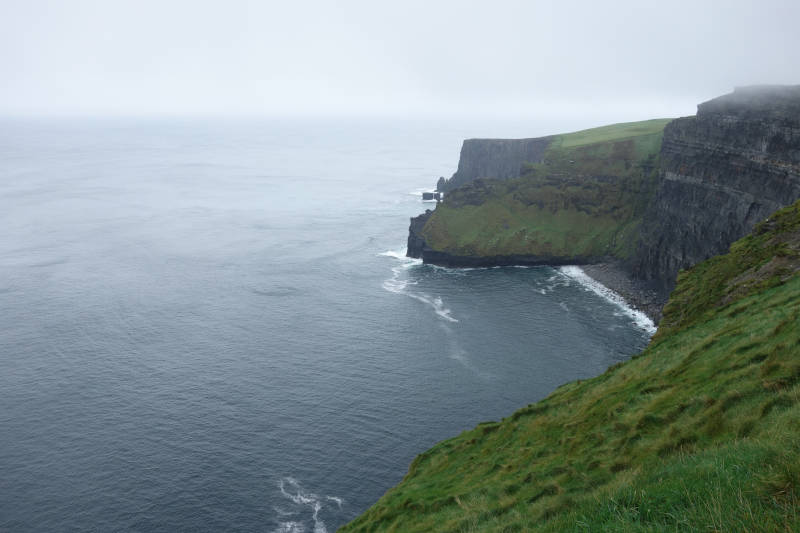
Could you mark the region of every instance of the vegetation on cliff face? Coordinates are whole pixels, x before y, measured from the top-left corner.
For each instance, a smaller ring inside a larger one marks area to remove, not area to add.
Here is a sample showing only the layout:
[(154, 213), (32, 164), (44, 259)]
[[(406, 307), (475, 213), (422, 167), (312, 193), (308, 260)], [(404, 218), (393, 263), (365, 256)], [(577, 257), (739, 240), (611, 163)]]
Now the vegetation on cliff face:
[(800, 202), (780, 211), (758, 226), (753, 234), (735, 243), (727, 255), (715, 257), (682, 273), (657, 335), (643, 353), (595, 378), (563, 385), (545, 400), (525, 407), (502, 421), (484, 423), (423, 453), (413, 462), (405, 479), (342, 531), (554, 531), (800, 531)]
[(642, 122), (618, 124), (554, 137), (540, 162), (529, 164), (521, 177), (510, 180), (477, 180), (452, 191), (438, 207), (423, 229), (422, 235), (429, 248), (460, 256), (530, 255), (540, 256), (599, 257), (609, 255), (625, 259), (632, 254), (642, 214), (655, 189), (657, 159), (664, 127), (669, 119), (659, 119)]

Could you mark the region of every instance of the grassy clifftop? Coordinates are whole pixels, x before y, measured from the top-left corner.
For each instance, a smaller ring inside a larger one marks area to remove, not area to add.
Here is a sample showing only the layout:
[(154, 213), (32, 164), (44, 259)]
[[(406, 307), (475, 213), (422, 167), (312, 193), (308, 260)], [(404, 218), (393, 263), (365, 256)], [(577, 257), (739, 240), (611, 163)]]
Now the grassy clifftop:
[(520, 178), (502, 181), (478, 180), (454, 190), (436, 210), (423, 229), (422, 235), (429, 248), (459, 256), (529, 255), (546, 256), (597, 257), (607, 255), (625, 258), (632, 253), (636, 231), (645, 207), (654, 192), (657, 162), (663, 130), (669, 119), (611, 125), (554, 137), (540, 162), (529, 164)]
[(643, 353), (595, 378), (566, 384), (542, 401), (523, 408), (502, 421), (484, 423), (423, 453), (413, 462), (405, 479), (342, 531), (506, 531), (800, 531), (800, 202), (778, 212), (751, 234), (733, 245), (729, 254), (713, 258), (681, 274), (658, 334)]

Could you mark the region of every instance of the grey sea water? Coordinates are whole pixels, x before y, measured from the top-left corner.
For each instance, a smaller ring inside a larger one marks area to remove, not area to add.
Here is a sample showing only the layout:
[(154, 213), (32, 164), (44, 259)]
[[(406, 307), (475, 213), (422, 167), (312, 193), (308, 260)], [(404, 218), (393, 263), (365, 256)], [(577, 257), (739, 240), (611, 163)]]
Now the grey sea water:
[(461, 139), (470, 135), (529, 136), (567, 129), (533, 130), (529, 124), (491, 124), (478, 133), (465, 124), (354, 121), (65, 120), (0, 122), (0, 531), (332, 531), (361, 512), (401, 479), (415, 454), (486, 419), (498, 419), (545, 396), (563, 382), (595, 375), (640, 350), (650, 337), (623, 308), (581, 282), (575, 271), (523, 267), (448, 271), (403, 258), (408, 218), (427, 208), (415, 193), (454, 171)]

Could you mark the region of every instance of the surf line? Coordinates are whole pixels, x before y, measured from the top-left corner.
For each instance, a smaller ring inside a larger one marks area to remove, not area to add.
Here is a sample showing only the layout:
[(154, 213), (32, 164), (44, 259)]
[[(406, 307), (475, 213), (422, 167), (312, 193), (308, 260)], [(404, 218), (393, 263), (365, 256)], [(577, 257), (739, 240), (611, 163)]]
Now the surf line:
[(383, 288), (389, 292), (405, 295), (424, 303), (432, 308), (438, 317), (449, 322), (455, 323), (460, 322), (451, 315), (451, 310), (445, 306), (441, 298), (432, 296), (426, 293), (419, 291), (414, 291), (408, 288), (418, 283), (408, 278), (408, 270), (415, 266), (423, 265), (422, 260), (413, 258), (406, 257), (406, 248), (401, 250), (383, 252), (377, 255), (393, 258), (401, 262), (399, 265), (392, 268), (392, 277), (383, 282)]
[(568, 278), (577, 282), (586, 289), (600, 296), (615, 305), (626, 315), (632, 319), (634, 325), (645, 331), (650, 335), (656, 334), (657, 329), (653, 321), (644, 313), (630, 306), (622, 296), (612, 290), (589, 276), (578, 266), (561, 266), (557, 270)]

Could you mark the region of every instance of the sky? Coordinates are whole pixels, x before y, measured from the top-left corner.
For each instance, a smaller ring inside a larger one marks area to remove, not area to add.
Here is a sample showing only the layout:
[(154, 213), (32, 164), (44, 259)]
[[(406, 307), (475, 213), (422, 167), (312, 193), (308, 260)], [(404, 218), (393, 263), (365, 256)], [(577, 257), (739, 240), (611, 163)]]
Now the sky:
[(590, 115), (613, 115), (631, 119), (694, 114), (698, 103), (731, 91), (735, 86), (766, 83), (800, 84), (800, 0), (720, 1), (547, 1), (484, 0), (384, 2), (380, 1), (110, 0), (0, 0), (0, 115), (407, 116), (481, 116), (504, 117)]

